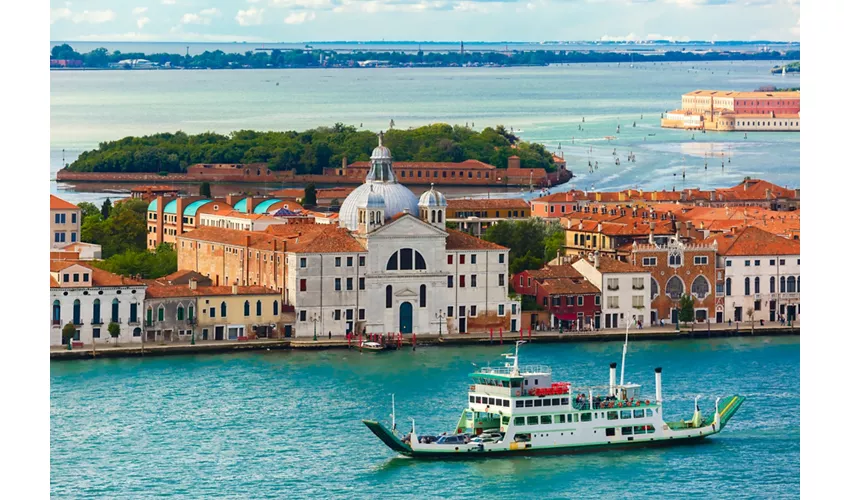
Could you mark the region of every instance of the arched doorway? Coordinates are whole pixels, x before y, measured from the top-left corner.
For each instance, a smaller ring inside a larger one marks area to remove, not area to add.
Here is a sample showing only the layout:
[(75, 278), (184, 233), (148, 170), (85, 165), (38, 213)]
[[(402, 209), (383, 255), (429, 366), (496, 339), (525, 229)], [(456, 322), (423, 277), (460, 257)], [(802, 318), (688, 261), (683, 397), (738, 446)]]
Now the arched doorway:
[(413, 313), (413, 305), (409, 302), (404, 302), (400, 304), (399, 319), (399, 331), (404, 334), (412, 333)]

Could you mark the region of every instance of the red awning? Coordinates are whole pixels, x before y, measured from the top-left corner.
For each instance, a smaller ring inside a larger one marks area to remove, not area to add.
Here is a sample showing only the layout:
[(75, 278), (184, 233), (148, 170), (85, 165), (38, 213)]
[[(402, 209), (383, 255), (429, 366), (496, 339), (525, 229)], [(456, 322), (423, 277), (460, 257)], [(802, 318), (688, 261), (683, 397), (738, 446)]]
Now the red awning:
[(559, 321), (566, 321), (568, 320), (573, 321), (577, 320), (577, 314), (575, 313), (556, 313), (555, 316)]

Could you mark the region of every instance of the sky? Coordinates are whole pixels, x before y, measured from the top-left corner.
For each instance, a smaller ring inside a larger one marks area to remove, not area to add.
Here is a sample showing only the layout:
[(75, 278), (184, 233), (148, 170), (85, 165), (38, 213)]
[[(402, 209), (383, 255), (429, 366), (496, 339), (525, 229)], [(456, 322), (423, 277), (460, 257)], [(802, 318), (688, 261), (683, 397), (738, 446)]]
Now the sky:
[(673, 41), (706, 40), (755, 40), (800, 41), (800, 0), (122, 0), (50, 0), (50, 34), (53, 41), (177, 41), (216, 42), (249, 41), (258, 42), (353, 41), (520, 41), (629, 40), (665, 39)]

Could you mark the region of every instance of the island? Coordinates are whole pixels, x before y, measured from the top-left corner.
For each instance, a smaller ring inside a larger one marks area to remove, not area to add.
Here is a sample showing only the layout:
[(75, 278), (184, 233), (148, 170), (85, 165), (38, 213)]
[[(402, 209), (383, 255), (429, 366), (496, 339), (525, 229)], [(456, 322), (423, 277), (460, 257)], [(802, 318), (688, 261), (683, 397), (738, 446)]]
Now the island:
[(775, 66), (771, 69), (771, 73), (775, 74), (790, 73), (800, 73), (800, 61), (796, 61), (783, 65), (779, 65)]

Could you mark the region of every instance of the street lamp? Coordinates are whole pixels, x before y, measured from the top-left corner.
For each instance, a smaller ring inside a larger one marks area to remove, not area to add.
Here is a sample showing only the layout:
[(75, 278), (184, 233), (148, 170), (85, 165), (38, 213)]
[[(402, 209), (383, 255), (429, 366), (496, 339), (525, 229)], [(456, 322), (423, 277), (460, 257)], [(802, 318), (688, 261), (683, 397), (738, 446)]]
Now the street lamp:
[(435, 313), (435, 318), (438, 319), (439, 329), (438, 334), (440, 338), (441, 336), (441, 330), (442, 322), (445, 318), (446, 317), (445, 312), (444, 314), (441, 308), (438, 313)]
[(313, 341), (317, 341), (317, 334), (316, 332), (317, 324), (321, 316), (317, 313), (313, 313), (313, 314), (311, 319), (314, 324), (314, 332)]

